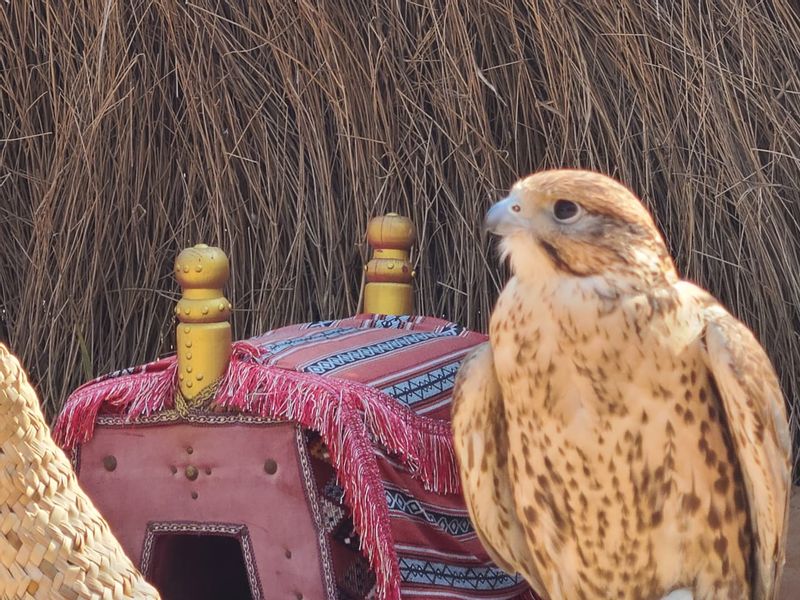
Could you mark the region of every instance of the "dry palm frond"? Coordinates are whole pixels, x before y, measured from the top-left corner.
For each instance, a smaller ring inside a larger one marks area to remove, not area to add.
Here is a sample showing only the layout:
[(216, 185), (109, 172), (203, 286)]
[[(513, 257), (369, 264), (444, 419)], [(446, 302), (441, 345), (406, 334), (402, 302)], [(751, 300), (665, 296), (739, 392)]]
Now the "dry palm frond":
[(202, 240), (227, 250), (234, 270), (228, 296), (234, 302), (236, 338), (290, 322), (349, 314), (357, 309), (366, 222), (389, 209), (410, 215), (416, 223), (420, 241), (416, 254), (418, 310), (483, 328), (503, 276), (479, 226), (486, 207), (520, 175), (549, 166), (582, 166), (603, 170), (627, 182), (652, 207), (684, 274), (710, 289), (755, 330), (768, 347), (793, 405), (800, 395), (800, 191), (800, 18), (793, 0), (658, 1), (610, 3), (600, 0), (361, 2), (240, 2), (147, 0), (55, 3), (14, 1), (0, 4), (0, 333), (29, 366), (52, 415), (67, 392), (89, 376), (168, 353), (173, 342), (171, 308), (178, 289), (171, 276), (173, 258), (184, 247)]

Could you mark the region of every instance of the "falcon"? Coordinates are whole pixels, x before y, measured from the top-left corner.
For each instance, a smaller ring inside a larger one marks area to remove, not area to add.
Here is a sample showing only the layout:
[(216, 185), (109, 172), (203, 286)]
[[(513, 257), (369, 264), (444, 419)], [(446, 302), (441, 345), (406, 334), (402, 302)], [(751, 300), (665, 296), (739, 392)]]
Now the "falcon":
[(513, 275), (499, 297), (490, 320), (489, 339), (465, 360), (456, 377), (452, 424), (464, 495), (477, 535), (500, 568), (523, 575), (542, 599), (776, 599), (784, 558), (790, 484), (791, 446), (784, 399), (773, 367), (754, 335), (704, 290), (680, 278), (650, 213), (629, 189), (603, 174), (576, 170), (540, 171), (516, 183), (506, 198), (492, 206), (486, 216), (486, 228), (500, 237), (501, 257), (509, 259)]

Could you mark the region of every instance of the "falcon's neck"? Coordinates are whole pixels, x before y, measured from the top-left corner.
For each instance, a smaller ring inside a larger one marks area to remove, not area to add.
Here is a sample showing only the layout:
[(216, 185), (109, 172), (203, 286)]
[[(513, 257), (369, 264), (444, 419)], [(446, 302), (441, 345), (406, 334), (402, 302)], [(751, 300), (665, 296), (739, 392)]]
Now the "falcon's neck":
[[(510, 279), (499, 297), (490, 321), (490, 335), (494, 343), (511, 340), (524, 342), (528, 338), (538, 339), (543, 336), (561, 339), (563, 330), (569, 332), (570, 336), (583, 337), (593, 334), (600, 319), (606, 321), (613, 316), (628, 299), (636, 296), (635, 292), (622, 290), (613, 282), (603, 277), (571, 277), (554, 274), (536, 280), (517, 274)], [(502, 332), (509, 332), (510, 337)]]
[[(692, 319), (682, 303), (678, 287), (666, 287), (644, 294), (619, 294), (603, 280), (546, 280), (536, 284), (513, 276), (501, 294), (491, 318), (490, 335), (497, 378), (507, 398), (521, 399), (506, 405), (509, 410), (520, 411), (538, 422), (548, 416), (564, 426), (577, 427), (572, 433), (579, 437), (589, 428), (628, 410), (614, 399), (623, 397), (622, 386), (649, 385), (642, 378), (655, 371), (651, 368), (684, 355), (702, 330), (702, 321), (696, 316)], [(665, 379), (657, 381), (667, 390), (675, 383), (666, 370)]]
[(674, 285), (679, 279), (673, 263), (661, 241), (656, 239), (649, 243), (630, 244), (621, 249), (615, 244), (599, 244), (587, 246), (583, 241), (560, 238), (539, 241), (527, 234), (520, 233), (503, 237), (500, 247), (502, 258), (509, 257), (512, 270), (519, 281), (527, 286), (548, 285), (553, 293), (560, 289), (576, 292), (582, 297), (588, 293), (595, 293), (602, 298), (634, 296)]

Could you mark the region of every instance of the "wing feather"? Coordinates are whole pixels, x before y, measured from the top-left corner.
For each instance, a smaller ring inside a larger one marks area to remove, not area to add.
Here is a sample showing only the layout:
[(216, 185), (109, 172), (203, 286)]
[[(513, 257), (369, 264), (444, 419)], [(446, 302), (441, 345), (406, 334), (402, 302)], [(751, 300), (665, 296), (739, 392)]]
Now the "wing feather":
[(541, 598), (544, 589), (531, 557), (523, 527), (517, 518), (507, 464), (508, 448), (506, 423), (501, 391), (495, 374), (492, 349), (488, 342), (472, 352), (461, 365), (455, 381), (452, 422), (456, 454), (459, 462), (464, 498), (478, 538), (494, 562), (506, 572), (522, 574)]
[(710, 317), (705, 330), (705, 343), (707, 364), (719, 389), (736, 453), (744, 477), (755, 545), (754, 552), (753, 599), (771, 599), (777, 598), (778, 587), (783, 566), (789, 512), (788, 508), (791, 484), (791, 443), (784, 400), (775, 371), (767, 355), (755, 337), (747, 328), (719, 306), (710, 309)]

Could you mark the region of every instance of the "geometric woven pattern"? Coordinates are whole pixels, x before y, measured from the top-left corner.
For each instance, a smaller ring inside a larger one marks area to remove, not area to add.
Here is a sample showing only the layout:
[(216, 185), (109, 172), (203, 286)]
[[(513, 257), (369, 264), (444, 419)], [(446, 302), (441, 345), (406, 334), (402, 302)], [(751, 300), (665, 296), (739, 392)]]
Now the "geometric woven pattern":
[(483, 591), (505, 589), (519, 585), (521, 577), (508, 575), (497, 567), (481, 566), (462, 567), (431, 560), (423, 560), (406, 557), (399, 558), (401, 576), (404, 581), (410, 581), (432, 585), (445, 585), (451, 589), (462, 590), (479, 590)]
[(455, 375), (461, 362), (477, 343), (485, 342), (485, 336), (468, 330), (458, 324), (428, 317), (407, 316), (395, 317), (361, 315), (349, 319), (290, 325), (247, 340), (260, 350), (254, 361), (296, 371), (352, 379), (380, 390), (392, 397), (397, 403), (419, 414), (449, 422), (451, 396)]
[(419, 375), (382, 388), (382, 391), (392, 396), (399, 402), (407, 406), (412, 406), (419, 402), (427, 400), (435, 396), (448, 392), (453, 388), (456, 374), (462, 361), (458, 360), (449, 364), (425, 372)]
[(344, 575), (342, 587), (339, 591), (340, 597), (356, 599), (363, 599), (373, 597), (372, 593), (375, 586), (375, 579), (374, 574), (370, 571), (368, 562), (360, 556), (353, 563)]
[(339, 504), (335, 504), (326, 498), (319, 498), (321, 517), (320, 528), (324, 534), (328, 534), (335, 530), (341, 522), (346, 517), (346, 511)]
[(0, 598), (30, 598), (46, 600), (109, 599), (159, 599), (159, 594), (143, 578), (122, 550), (105, 521), (79, 486), (69, 460), (52, 439), (42, 414), (37, 397), (17, 359), (0, 343)]
[(438, 510), (435, 506), (424, 504), (415, 497), (400, 490), (391, 489), (387, 486), (384, 491), (390, 511), (399, 511), (410, 517), (420, 519), (436, 527), (451, 536), (456, 537), (468, 535), (475, 535), (473, 527), (467, 516), (446, 514)]
[(368, 359), (375, 358), (382, 355), (426, 342), (433, 339), (451, 337), (456, 335), (456, 330), (451, 328), (444, 331), (434, 332), (414, 332), (409, 334), (380, 341), (354, 349), (323, 357), (312, 363), (303, 365), (302, 370), (320, 375), (347, 365)]

